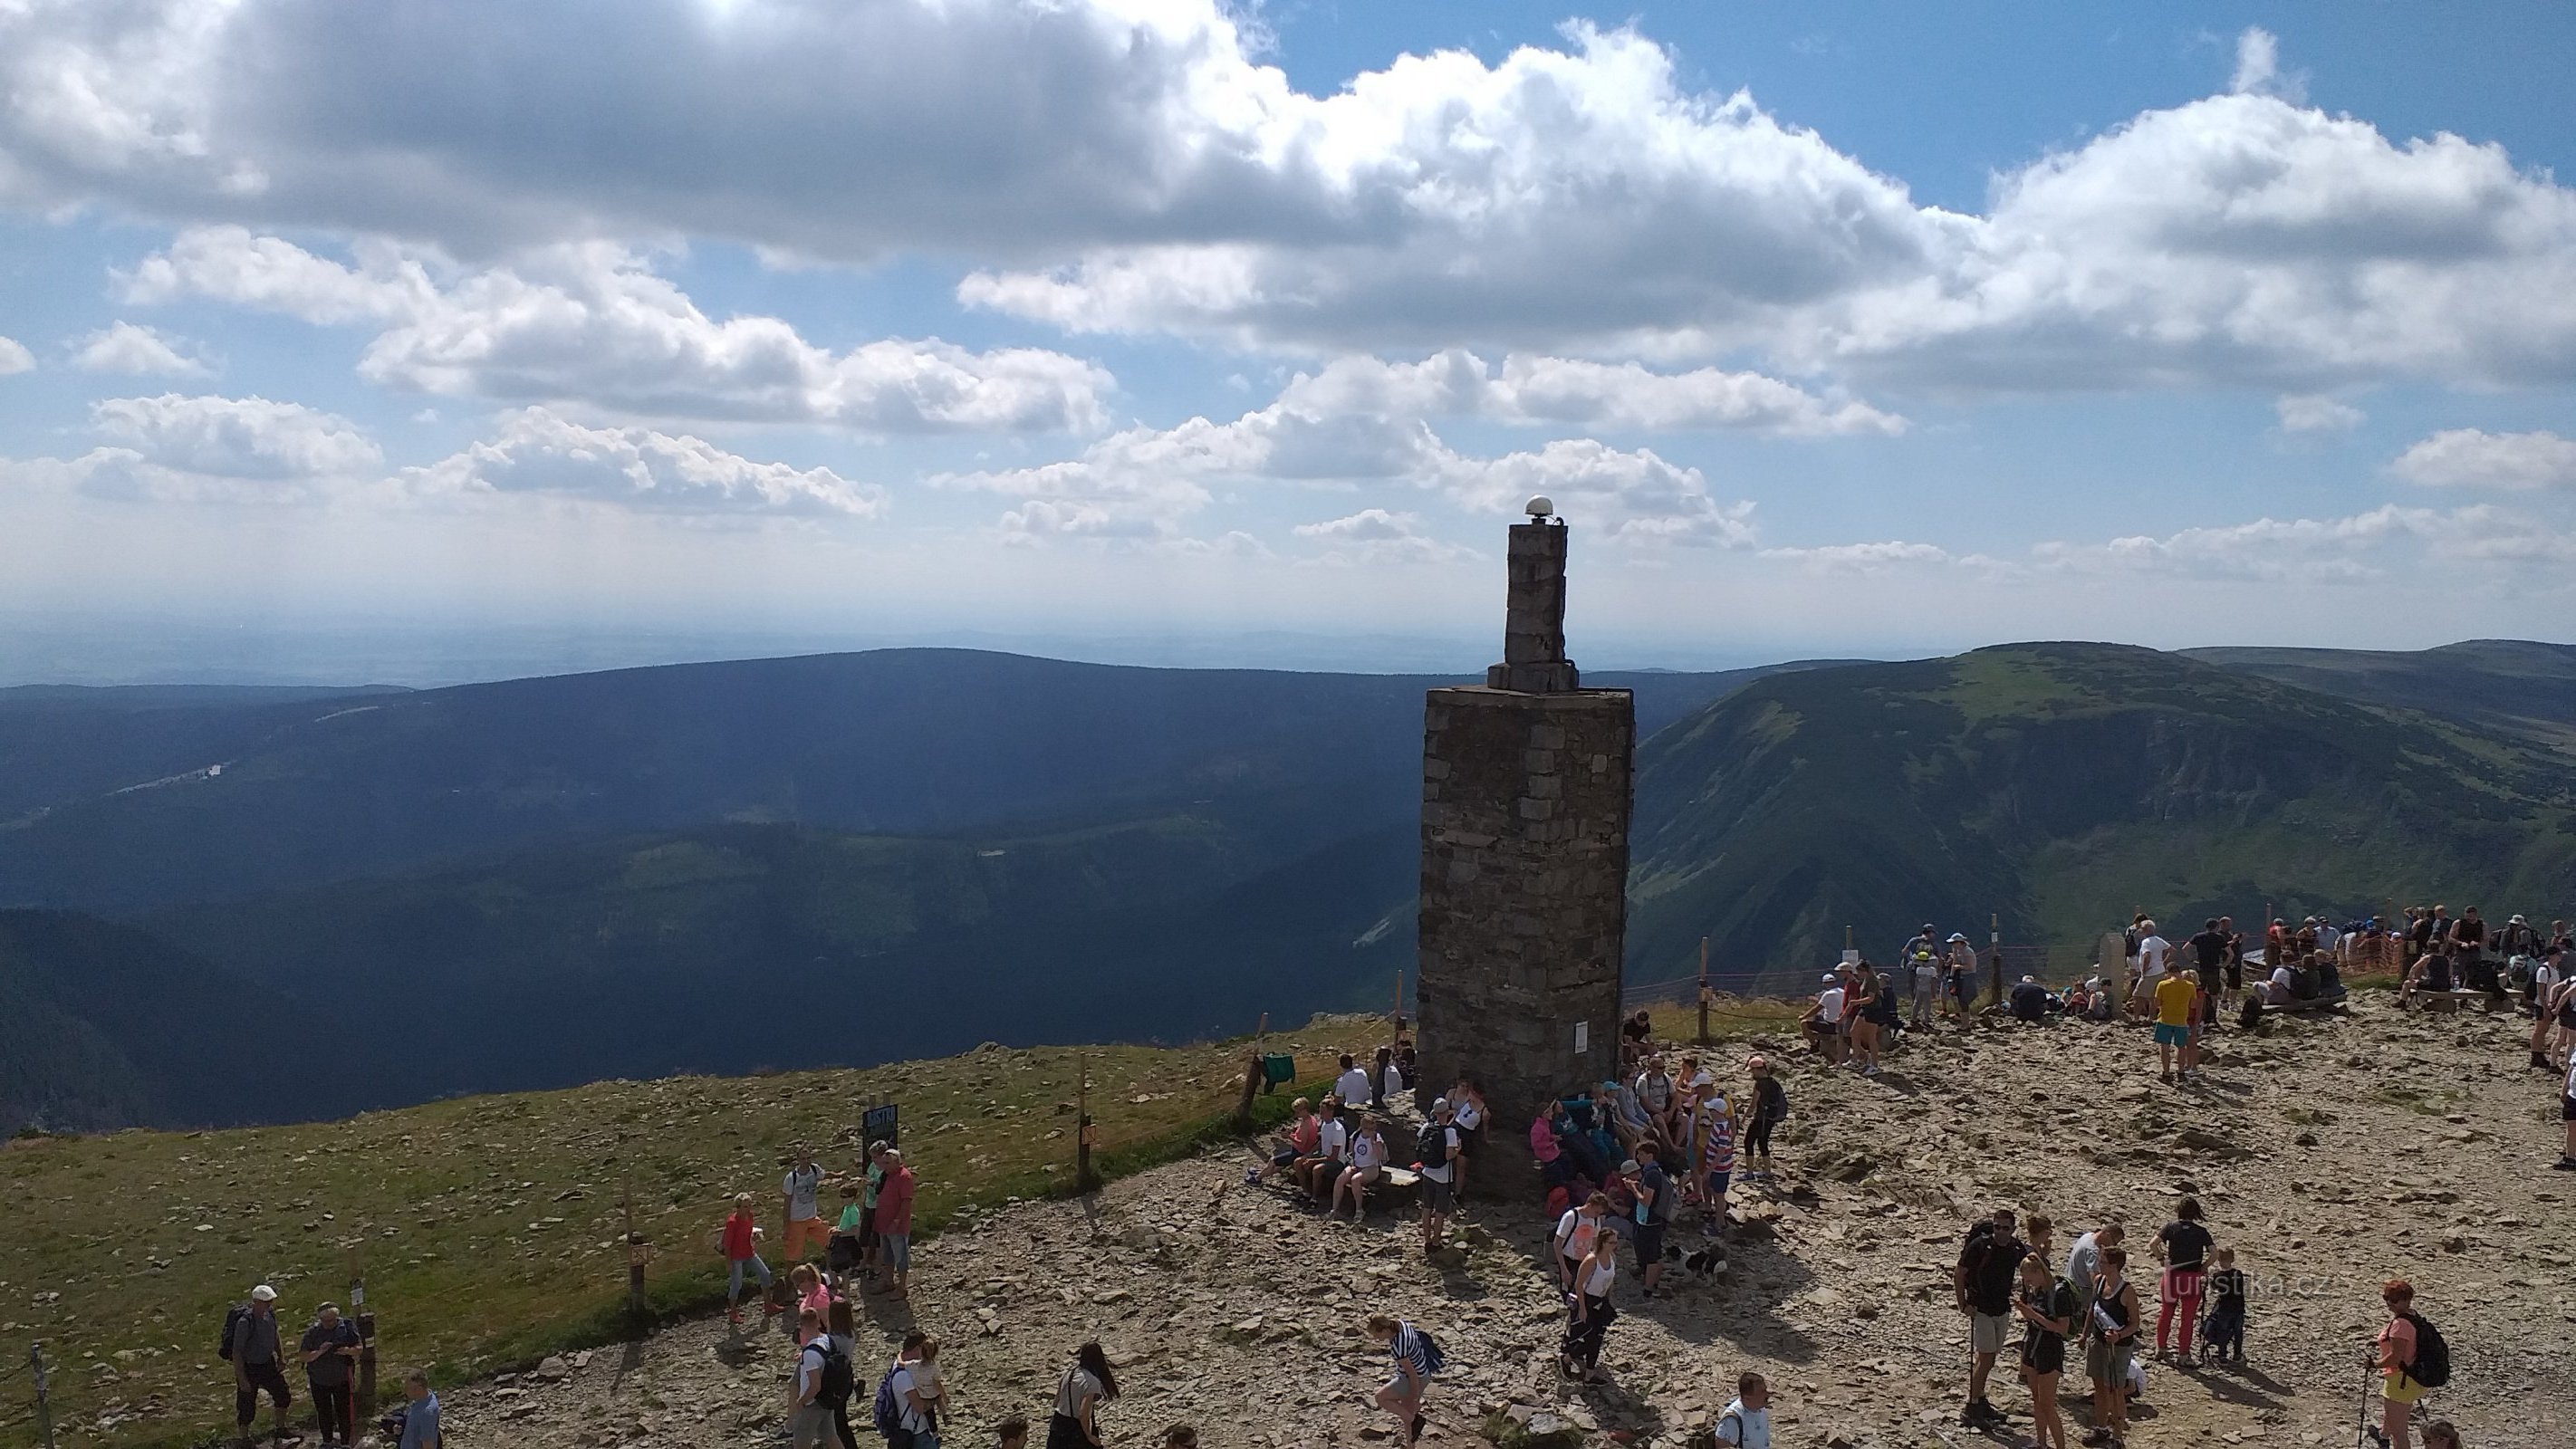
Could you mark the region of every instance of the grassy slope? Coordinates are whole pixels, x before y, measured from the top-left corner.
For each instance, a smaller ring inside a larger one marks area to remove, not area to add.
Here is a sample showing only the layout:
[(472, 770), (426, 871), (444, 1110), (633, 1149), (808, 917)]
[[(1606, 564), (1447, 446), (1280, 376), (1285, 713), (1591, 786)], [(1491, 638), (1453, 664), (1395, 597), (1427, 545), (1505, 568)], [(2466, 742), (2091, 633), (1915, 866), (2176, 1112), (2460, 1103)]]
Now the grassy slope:
[[(907, 1150), (922, 1178), (921, 1222), (930, 1231), (963, 1208), (1070, 1186), (1077, 1061), (1088, 1062), (1105, 1171), (1141, 1165), (1224, 1129), (1247, 1041), (1197, 1047), (999, 1050), (867, 1070), (601, 1083), (559, 1092), (467, 1098), (324, 1124), (187, 1134), (134, 1131), (101, 1137), (18, 1140), (0, 1152), (0, 1362), (23, 1363), (28, 1340), (42, 1338), (56, 1369), (58, 1421), (74, 1429), (116, 1419), (104, 1434), (80, 1433), (66, 1443), (135, 1445), (191, 1443), (229, 1418), (226, 1374), (210, 1350), (225, 1307), (262, 1279), (279, 1287), (290, 1324), (300, 1325), (318, 1301), (346, 1302), (348, 1255), (361, 1250), (387, 1372), (421, 1362), (449, 1381), (618, 1334), (623, 1300), (620, 1193), (631, 1189), (638, 1227), (660, 1247), (649, 1277), (664, 1311), (704, 1308), (721, 1290), (721, 1270), (706, 1241), (735, 1190), (755, 1193), (776, 1241), (779, 1179), (794, 1143), (830, 1144), (823, 1163), (841, 1169), (865, 1104), (900, 1102)], [(1274, 1050), (1293, 1042), (1305, 1077), (1328, 1076), (1334, 1045), (1375, 1042), (1383, 1023), (1336, 1018), (1269, 1040)], [(19, 1385), (0, 1395), (0, 1447), (33, 1444), (32, 1413)]]
[(1654, 739), (1641, 753), (1629, 968), (1646, 979), (1680, 974), (1704, 932), (1721, 968), (1786, 967), (1828, 957), (1849, 922), (1867, 951), (1887, 952), (1921, 919), (1979, 924), (2000, 913), (2008, 940), (2078, 947), (2137, 907), (2183, 917), (2301, 904), (2340, 911), (2384, 907), (2393, 891), (2484, 896), (2489, 909), (2565, 910), (2576, 847), (2566, 763), (2513, 737), (2462, 722), (2352, 703), (2176, 656), (2102, 645), (2007, 645), (1947, 659), (1767, 678)]

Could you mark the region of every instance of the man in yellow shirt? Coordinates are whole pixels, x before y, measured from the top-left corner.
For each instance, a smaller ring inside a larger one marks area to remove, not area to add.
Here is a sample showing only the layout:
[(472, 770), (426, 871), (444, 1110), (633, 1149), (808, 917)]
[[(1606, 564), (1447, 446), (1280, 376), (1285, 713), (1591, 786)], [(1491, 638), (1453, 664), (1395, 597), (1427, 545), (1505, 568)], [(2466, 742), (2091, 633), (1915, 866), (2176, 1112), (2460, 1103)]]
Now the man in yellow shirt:
[(2182, 1052), (2182, 1067), (2187, 1076), (2191, 1069), (2190, 1028), (2199, 990), (2196, 971), (2168, 972), (2153, 989), (2156, 1014), (2154, 1033), (2160, 1056), (2160, 1081), (2175, 1081), (2175, 1053)]

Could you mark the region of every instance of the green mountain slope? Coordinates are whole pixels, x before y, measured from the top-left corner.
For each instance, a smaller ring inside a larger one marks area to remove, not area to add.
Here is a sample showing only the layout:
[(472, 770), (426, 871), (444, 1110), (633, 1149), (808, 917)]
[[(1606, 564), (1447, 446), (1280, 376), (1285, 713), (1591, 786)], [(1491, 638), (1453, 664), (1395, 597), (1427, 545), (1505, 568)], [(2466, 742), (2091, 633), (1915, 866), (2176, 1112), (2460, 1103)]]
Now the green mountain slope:
[[(566, 835), (684, 829), (717, 822), (774, 822), (869, 834), (922, 835), (1091, 824), (1292, 793), (1337, 800), (1385, 822), (1409, 818), (1416, 793), (1423, 691), (1439, 678), (1098, 666), (958, 650), (894, 651), (670, 666), (417, 691), (245, 705), (238, 697), (138, 711), (125, 691), (50, 691), (51, 705), (0, 711), (0, 902), (116, 910), (289, 891), (327, 882), (396, 874)], [(1645, 727), (1681, 716), (1763, 671), (1602, 677), (1637, 689)], [(96, 693), (97, 708), (74, 708), (59, 697)]]
[(2576, 905), (2576, 771), (2558, 756), (2468, 725), (2353, 703), (2176, 655), (2116, 646), (2035, 643), (1982, 650), (1955, 658), (1779, 675), (1756, 683), (1660, 734), (1641, 750), (1632, 877), (1631, 977), (1679, 976), (1705, 933), (1721, 966), (1786, 973), (1832, 959), (1846, 924), (1882, 959), (1923, 919), (1973, 930), (1997, 914), (2009, 940), (2081, 947), (2141, 906), (2176, 919), (2277, 907), (2359, 913), (2424, 896), (2563, 915)]
[(333, 1046), (314, 1016), (268, 988), (253, 984), (131, 926), (61, 912), (0, 910), (0, 1136), (32, 1123), (56, 1130), (107, 1130), (140, 1124), (217, 1125), (328, 1115), (344, 1108), (328, 1093), (309, 1097), (295, 1065)]
[(329, 1111), (402, 1104), (462, 1091), (538, 1089), (608, 1078), (866, 1064), (999, 1042), (1194, 1040), (1248, 1029), (1264, 1010), (1283, 1020), (1383, 996), (1412, 952), (1412, 828), (1379, 828), (1282, 852), (1290, 806), (1278, 805), (1247, 826), (1215, 816), (1175, 815), (1051, 835), (933, 839), (851, 835), (780, 825), (739, 825), (563, 842), (432, 875), (344, 883), (239, 903), (171, 908), (150, 919), (157, 932), (285, 994), (353, 1039)]
[(2267, 648), (2215, 648), (2186, 651), (2191, 657), (2357, 702), (2417, 710), (2480, 725), (2576, 755), (2576, 646), (2513, 640), (2477, 640), (2410, 652)]

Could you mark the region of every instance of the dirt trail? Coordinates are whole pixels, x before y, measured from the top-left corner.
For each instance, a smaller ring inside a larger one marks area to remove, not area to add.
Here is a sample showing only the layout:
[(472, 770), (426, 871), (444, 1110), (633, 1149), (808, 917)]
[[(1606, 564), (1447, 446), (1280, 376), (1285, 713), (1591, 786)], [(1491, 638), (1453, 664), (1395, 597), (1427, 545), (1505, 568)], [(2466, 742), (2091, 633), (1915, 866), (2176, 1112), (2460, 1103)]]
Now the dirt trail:
[[(1562, 1431), (1556, 1440), (1681, 1446), (1710, 1423), (1745, 1367), (1772, 1376), (1782, 1446), (1914, 1446), (1997, 1442), (1958, 1426), (1967, 1325), (1951, 1307), (1946, 1275), (1966, 1221), (1998, 1204), (2054, 1216), (2060, 1243), (2116, 1214), (2140, 1241), (2191, 1191), (2257, 1285), (2243, 1372), (2155, 1367), (2132, 1445), (2352, 1445), (2362, 1346), (2378, 1325), (2377, 1284), (2403, 1274), (2453, 1344), (2457, 1377), (2434, 1401), (2478, 1449), (2563, 1449), (2576, 1444), (2576, 1370), (2566, 1349), (2576, 1320), (2576, 1175), (2548, 1171), (2558, 1140), (2555, 1085), (2523, 1067), (2519, 1025), (2503, 1019), (2404, 1017), (2374, 998), (2343, 1019), (2287, 1022), (2265, 1040), (2222, 1034), (2202, 1088), (2158, 1085), (2146, 1032), (2126, 1027), (1993, 1028), (1912, 1045), (1874, 1082), (1793, 1060), (1787, 1082), (1796, 1105), (1776, 1190), (1740, 1196), (1727, 1271), (1658, 1302), (1640, 1301), (1625, 1263), (1604, 1388), (1564, 1385), (1551, 1363), (1562, 1310), (1538, 1267), (1538, 1211), (1482, 1206), (1461, 1262), (1445, 1271), (1422, 1259), (1412, 1223), (1329, 1224), (1241, 1181), (1242, 1153), (1217, 1153), (1114, 1184), (1090, 1203), (1015, 1204), (921, 1249), (910, 1313), (942, 1339), (955, 1414), (945, 1443), (982, 1445), (1005, 1413), (1041, 1414), (1072, 1345), (1095, 1334), (1111, 1349), (1127, 1391), (1103, 1416), (1111, 1445), (1157, 1444), (1164, 1424), (1187, 1419), (1210, 1447), (1357, 1444), (1386, 1438), (1394, 1426), (1362, 1404), (1385, 1365), (1357, 1328), (1366, 1312), (1388, 1309), (1432, 1327), (1452, 1361), (1434, 1391), (1429, 1442), (1466, 1449), (1509, 1420)], [(454, 1442), (479, 1446), (736, 1446), (765, 1442), (780, 1423), (789, 1352), (780, 1337), (704, 1322), (444, 1396)], [(870, 1300), (877, 1318), (862, 1335), (860, 1420), (888, 1336), (914, 1320)], [(2027, 1397), (2002, 1373), (1992, 1397), (2026, 1430)]]

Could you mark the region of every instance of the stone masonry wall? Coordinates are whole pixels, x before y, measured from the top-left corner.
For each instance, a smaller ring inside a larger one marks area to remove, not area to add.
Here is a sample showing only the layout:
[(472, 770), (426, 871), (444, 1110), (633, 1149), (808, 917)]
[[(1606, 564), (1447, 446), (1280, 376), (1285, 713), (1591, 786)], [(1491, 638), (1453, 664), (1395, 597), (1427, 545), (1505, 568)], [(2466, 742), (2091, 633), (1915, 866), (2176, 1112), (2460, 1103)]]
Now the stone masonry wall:
[[(1528, 1123), (1549, 1095), (1616, 1071), (1634, 729), (1632, 697), (1625, 690), (1530, 693), (1463, 687), (1429, 691), (1426, 703), (1418, 1015), (1424, 1103), (1465, 1075), (1481, 1084), (1494, 1115), (1484, 1152), (1496, 1169), (1471, 1173), (1471, 1190), (1525, 1191)], [(1576, 1024), (1585, 1026), (1585, 1051), (1576, 1052)]]

